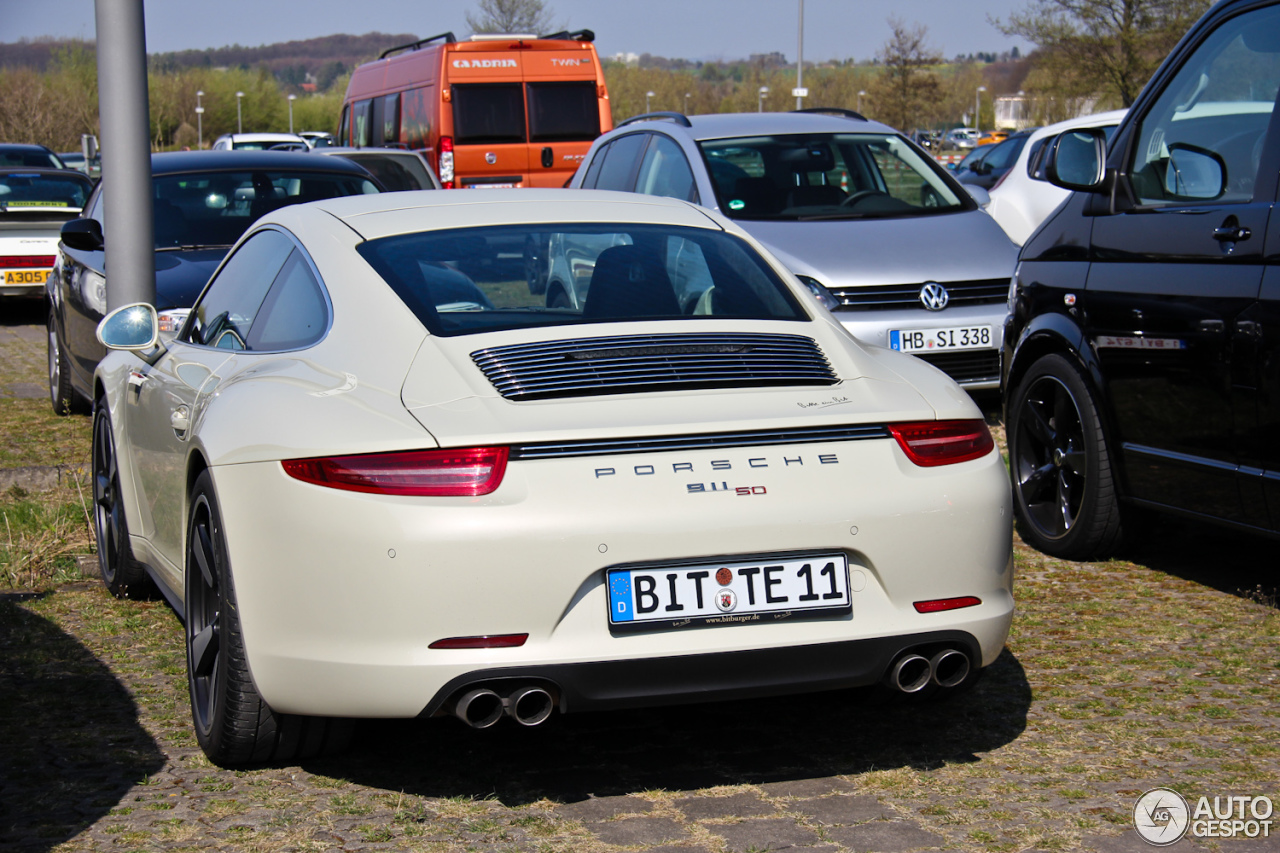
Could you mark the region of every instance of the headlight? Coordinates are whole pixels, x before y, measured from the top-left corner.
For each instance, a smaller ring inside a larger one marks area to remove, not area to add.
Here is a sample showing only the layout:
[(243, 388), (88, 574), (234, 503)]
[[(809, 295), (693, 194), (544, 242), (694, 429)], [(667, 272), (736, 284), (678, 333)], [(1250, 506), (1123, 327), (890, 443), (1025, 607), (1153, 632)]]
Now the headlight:
[(797, 275), (797, 278), (810, 290), (823, 306), (829, 310), (834, 310), (839, 307), (839, 302), (835, 296), (823, 285), (819, 282), (811, 277), (803, 275)]
[(180, 329), (190, 313), (190, 309), (174, 309), (158, 312), (158, 331), (163, 334), (175, 335)]
[(98, 315), (103, 316), (107, 315), (106, 282), (102, 275), (92, 272), (87, 272), (83, 276), (81, 286), (85, 304)]

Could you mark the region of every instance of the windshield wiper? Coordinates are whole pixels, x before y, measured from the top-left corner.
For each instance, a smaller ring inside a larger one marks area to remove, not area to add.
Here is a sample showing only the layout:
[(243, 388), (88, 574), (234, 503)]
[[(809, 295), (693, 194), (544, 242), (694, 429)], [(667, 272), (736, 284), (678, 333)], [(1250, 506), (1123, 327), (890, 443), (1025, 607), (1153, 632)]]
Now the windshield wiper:
[(156, 247), (155, 252), (185, 251), (189, 251), (209, 249), (226, 249), (230, 248), (231, 244), (186, 244), (184, 245)]

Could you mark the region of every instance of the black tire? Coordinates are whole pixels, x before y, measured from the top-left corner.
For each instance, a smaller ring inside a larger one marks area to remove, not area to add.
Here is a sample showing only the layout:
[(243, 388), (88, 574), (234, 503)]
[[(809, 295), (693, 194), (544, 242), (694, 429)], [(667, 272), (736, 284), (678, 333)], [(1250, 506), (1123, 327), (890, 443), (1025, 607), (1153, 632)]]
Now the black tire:
[(354, 724), (350, 720), (277, 714), (259, 696), (249, 671), (223, 525), (211, 475), (206, 470), (197, 478), (190, 495), (185, 574), (186, 648), (192, 714), (198, 743), (209, 759), (220, 766), (236, 766), (266, 762), (297, 760), (338, 751), (348, 745)]
[(1019, 382), (1010, 401), (1007, 429), (1009, 460), (1019, 532), (1026, 543), (1045, 553), (1069, 560), (1087, 560), (1109, 555), (1120, 545), (1121, 517), (1108, 446), (1095, 400), (1084, 375), (1072, 360), (1054, 353), (1035, 361)]
[(549, 290), (547, 301), (547, 307), (550, 309), (569, 309), (571, 306), (567, 295), (558, 284)]
[(95, 534), (101, 576), (108, 590), (117, 598), (145, 598), (153, 595), (154, 587), (144, 567), (134, 559), (131, 549), (120, 484), (118, 460), (114, 444), (110, 415), (105, 398), (101, 398), (95, 407), (92, 437), (92, 468)]
[(82, 414), (86, 412), (88, 407), (72, 387), (69, 362), (59, 343), (54, 313), (51, 308), (47, 322), (47, 352), (49, 383), (51, 403), (56, 415), (65, 415), (73, 413)]
[(531, 294), (538, 295), (545, 293), (547, 286), (548, 274), (546, 252), (546, 244), (542, 235), (530, 235), (525, 241), (523, 253), (523, 263), (526, 280)]

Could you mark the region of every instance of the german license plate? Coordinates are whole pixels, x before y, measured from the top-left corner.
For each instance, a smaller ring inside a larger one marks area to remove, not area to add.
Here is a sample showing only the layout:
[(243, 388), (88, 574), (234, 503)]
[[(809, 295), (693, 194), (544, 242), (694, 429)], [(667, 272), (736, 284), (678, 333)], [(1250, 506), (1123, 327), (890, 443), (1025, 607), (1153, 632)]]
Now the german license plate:
[(644, 624), (724, 624), (772, 621), (803, 613), (826, 611), (850, 613), (851, 609), (847, 564), (844, 555), (818, 555), (783, 559), (619, 569), (608, 572), (610, 625), (621, 626)]
[(911, 353), (938, 351), (955, 351), (994, 348), (996, 344), (991, 326), (955, 326), (910, 330), (890, 330), (889, 335), (890, 349)]
[(519, 185), (515, 183), (477, 183), (467, 185), (467, 188), (474, 189), (502, 189), (515, 188)]
[(48, 278), (49, 270), (9, 270), (5, 272), (4, 284), (8, 285), (39, 284), (44, 284)]

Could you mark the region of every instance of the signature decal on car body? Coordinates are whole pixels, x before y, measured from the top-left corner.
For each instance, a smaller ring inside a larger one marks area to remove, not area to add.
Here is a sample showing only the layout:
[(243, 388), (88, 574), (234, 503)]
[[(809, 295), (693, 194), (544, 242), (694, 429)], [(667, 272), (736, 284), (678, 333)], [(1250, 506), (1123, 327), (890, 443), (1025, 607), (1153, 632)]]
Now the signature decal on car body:
[[(657, 466), (649, 464), (631, 466), (631, 473), (637, 476), (651, 476), (657, 473)], [(694, 463), (686, 462), (672, 463), (672, 473), (696, 473)], [(747, 468), (763, 468), (770, 467), (768, 457), (754, 457), (746, 460)], [(733, 470), (732, 460), (714, 460), (709, 463), (710, 469), (716, 471)], [(781, 461), (783, 467), (805, 465), (803, 454), (793, 457), (782, 456)], [(619, 475), (619, 469), (612, 467), (602, 467), (594, 469), (595, 478)], [(839, 464), (838, 454), (818, 454), (816, 458), (821, 465)], [(627, 468), (620, 469), (626, 473)]]

